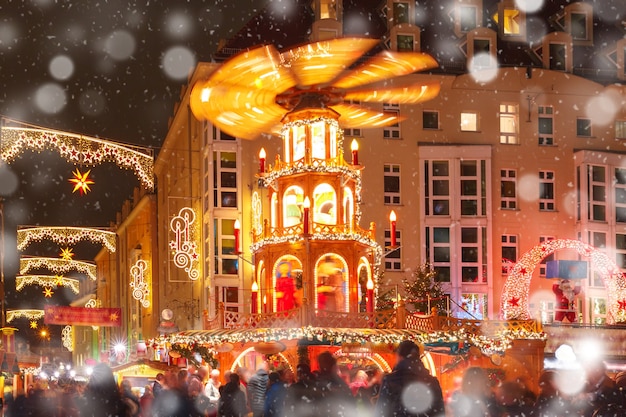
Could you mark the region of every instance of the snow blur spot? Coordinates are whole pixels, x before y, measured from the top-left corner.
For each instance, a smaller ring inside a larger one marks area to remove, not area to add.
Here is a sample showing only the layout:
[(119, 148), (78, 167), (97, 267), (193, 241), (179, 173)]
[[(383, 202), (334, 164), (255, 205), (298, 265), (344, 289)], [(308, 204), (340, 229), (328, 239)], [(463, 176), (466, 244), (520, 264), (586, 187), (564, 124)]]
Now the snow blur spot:
[(106, 53), (114, 59), (120, 61), (130, 58), (135, 49), (136, 43), (134, 37), (127, 31), (123, 30), (119, 30), (111, 33), (107, 39), (106, 39), (104, 48)]
[(518, 8), (526, 13), (533, 13), (539, 10), (543, 7), (544, 1), (542, 0), (515, 0), (515, 3), (517, 7)]
[(79, 107), (82, 113), (89, 116), (96, 116), (101, 114), (105, 110), (106, 106), (106, 101), (101, 92), (93, 89), (85, 91), (80, 95), (79, 100)]
[(525, 174), (520, 177), (519, 182), (519, 197), (523, 200), (529, 202), (533, 202), (538, 200), (539, 191), (538, 184), (538, 177), (532, 174)]
[(494, 80), (498, 72), (497, 64), (489, 53), (481, 52), (473, 56), (469, 64), (470, 75), (478, 82), (488, 82)]
[(194, 26), (192, 19), (183, 12), (177, 12), (168, 14), (165, 24), (166, 30), (172, 37), (178, 39), (182, 39), (186, 38), (193, 33)]
[(421, 382), (414, 382), (405, 387), (402, 393), (402, 402), (405, 408), (412, 414), (418, 414), (427, 411), (431, 406), (433, 402), (433, 394), (427, 385)]
[(586, 377), (584, 372), (582, 372), (578, 369), (571, 370), (559, 370), (556, 375), (555, 383), (559, 390), (566, 395), (575, 395), (581, 392), (585, 388), (586, 382)]
[(4, 21), (0, 26), (0, 50), (9, 50), (16, 44), (16, 40), (19, 36), (18, 37), (18, 32), (14, 25), (8, 22)]
[(295, 1), (291, 0), (273, 0), (268, 4), (268, 8), (274, 13), (279, 14), (289, 15), (296, 11), (296, 5)]
[[(5, 216), (5, 222), (13, 224), (28, 224), (29, 222), (28, 218), (30, 213), (32, 212), (32, 207), (27, 204), (25, 200), (16, 201), (15, 199), (9, 204), (5, 204), (3, 212)], [(5, 235), (5, 247), (11, 247), (12, 243), (6, 240), (11, 239), (16, 235), (10, 236), (13, 234), (9, 233)], [(34, 203), (39, 205), (39, 201)], [(13, 248), (17, 245), (13, 244)], [(7, 259), (4, 260), (7, 262)]]
[(64, 55), (58, 55), (50, 61), (49, 67), (49, 71), (52, 77), (58, 80), (65, 80), (71, 77), (74, 71), (74, 63), (68, 56)]
[(49, 114), (55, 114), (61, 111), (66, 106), (67, 102), (66, 94), (62, 87), (55, 83), (46, 83), (37, 89), (35, 96), (35, 105), (42, 111)]
[(188, 76), (190, 69), (194, 67), (196, 62), (194, 53), (188, 48), (180, 46), (169, 48), (164, 55), (162, 61), (162, 67), (167, 76), (176, 80), (184, 79)]
[(345, 22), (345, 27), (347, 32), (354, 33), (367, 34), (369, 31), (368, 25), (369, 23), (367, 17), (359, 14), (352, 14), (346, 17)]
[(620, 104), (620, 97), (615, 91), (607, 91), (594, 97), (589, 100), (586, 106), (585, 112), (588, 118), (592, 119), (594, 124), (599, 125), (607, 125), (612, 122), (619, 110)]
[(8, 164), (0, 162), (0, 196), (8, 196), (17, 190), (19, 183), (18, 177), (11, 169)]

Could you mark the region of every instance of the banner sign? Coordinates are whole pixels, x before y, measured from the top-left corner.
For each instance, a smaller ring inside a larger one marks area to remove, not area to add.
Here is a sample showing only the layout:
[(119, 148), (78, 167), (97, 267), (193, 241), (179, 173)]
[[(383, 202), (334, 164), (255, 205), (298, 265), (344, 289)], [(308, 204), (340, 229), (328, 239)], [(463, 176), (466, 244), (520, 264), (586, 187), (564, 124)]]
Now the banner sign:
[(116, 327), (121, 326), (121, 308), (98, 308), (82, 307), (60, 306), (46, 306), (44, 312), (44, 324), (67, 325), (93, 326)]

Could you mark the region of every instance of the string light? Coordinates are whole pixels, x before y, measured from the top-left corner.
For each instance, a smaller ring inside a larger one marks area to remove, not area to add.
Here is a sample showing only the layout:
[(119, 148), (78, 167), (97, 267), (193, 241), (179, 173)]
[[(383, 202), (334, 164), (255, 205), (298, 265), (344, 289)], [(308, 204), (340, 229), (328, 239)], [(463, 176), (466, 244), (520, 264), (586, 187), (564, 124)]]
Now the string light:
[(40, 242), (46, 240), (50, 240), (60, 245), (72, 246), (81, 241), (87, 241), (100, 244), (112, 253), (116, 251), (116, 233), (109, 230), (94, 228), (72, 227), (20, 227), (17, 231), (17, 247), (19, 251), (25, 250), (28, 246), (34, 242)]
[(8, 126), (3, 126), (2, 131), (2, 141), (0, 141), (0, 154), (3, 160), (9, 163), (15, 159), (26, 149), (39, 152), (45, 149), (55, 150), (69, 162), (82, 165), (93, 166), (106, 162), (114, 162), (121, 168), (133, 170), (144, 187), (150, 190), (154, 188), (153, 168), (154, 160), (152, 151), (146, 148), (133, 147), (82, 135), (48, 129)]
[(72, 326), (68, 325), (62, 329), (62, 342), (63, 346), (71, 352), (73, 351), (74, 339), (73, 334), (73, 330)]
[(144, 308), (148, 308), (150, 306), (150, 302), (148, 298), (150, 293), (150, 284), (146, 278), (145, 274), (148, 268), (147, 261), (139, 259), (130, 269), (130, 286), (132, 290), (132, 294), (133, 298), (141, 302), (141, 304)]
[(76, 294), (78, 294), (80, 290), (79, 285), (79, 280), (60, 276), (36, 275), (20, 275), (16, 277), (16, 290), (21, 291), (26, 285), (38, 285), (42, 287), (60, 286), (67, 287)]
[(509, 273), (502, 292), (501, 305), (502, 318), (506, 320), (517, 319), (526, 320), (530, 319), (530, 315), (528, 302), (531, 279), (536, 266), (547, 256), (559, 250), (566, 249), (576, 250), (578, 254), (591, 260), (592, 267), (603, 279), (608, 294), (607, 309), (607, 325), (626, 321), (626, 309), (620, 307), (620, 301), (626, 300), (626, 280), (618, 266), (604, 253), (585, 243), (576, 240), (562, 239), (553, 239), (536, 246), (522, 256)]
[(33, 270), (45, 268), (57, 274), (62, 274), (67, 273), (73, 270), (85, 274), (94, 281), (97, 279), (96, 272), (96, 264), (81, 261), (60, 259), (58, 258), (34, 257), (20, 258), (20, 274), (24, 275)]
[(43, 293), (45, 298), (51, 298), (54, 293), (54, 292), (51, 287), (46, 287), (45, 289), (44, 287)]
[(199, 278), (199, 270), (194, 266), (198, 261), (198, 255), (196, 251), (197, 243), (193, 240), (191, 227), (195, 221), (196, 215), (192, 207), (183, 207), (176, 216), (174, 216), (170, 222), (170, 229), (174, 234), (174, 239), (170, 241), (170, 247), (173, 252), (173, 261), (176, 267), (185, 271), (190, 279), (194, 281)]
[(41, 320), (44, 316), (44, 310), (25, 309), (23, 310), (7, 310), (6, 313), (7, 317), (6, 318), (7, 322), (9, 323), (16, 319), (21, 318), (25, 318), (31, 320)]

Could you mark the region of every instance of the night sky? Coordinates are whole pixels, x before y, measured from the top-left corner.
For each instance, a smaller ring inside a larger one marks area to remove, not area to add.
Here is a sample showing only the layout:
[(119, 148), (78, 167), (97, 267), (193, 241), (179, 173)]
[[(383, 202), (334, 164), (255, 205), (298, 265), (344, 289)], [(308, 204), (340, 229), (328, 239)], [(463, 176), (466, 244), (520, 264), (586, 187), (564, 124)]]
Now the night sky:
[[(62, 0), (5, 0), (0, 3), (0, 114), (2, 118), (123, 143), (153, 148), (156, 154), (166, 134), (168, 122), (188, 75), (198, 62), (211, 60), (220, 39), (232, 37), (258, 11), (267, 4), (269, 0), (213, 0), (209, 1), (143, 0), (66, 1)], [(27, 151), (8, 166), (0, 161), (0, 194), (4, 195), (5, 239), (5, 275), (7, 283), (7, 302), (9, 309), (42, 308), (33, 304), (32, 299), (44, 301), (41, 288), (34, 286), (20, 293), (11, 293), (12, 279), (19, 270), (19, 255), (15, 247), (15, 230), (18, 225), (106, 227), (114, 220), (124, 201), (132, 195), (133, 188), (140, 185), (134, 174), (109, 163), (94, 167), (79, 167), (83, 171), (91, 168), (92, 191), (84, 196), (72, 192), (73, 185), (68, 181), (76, 168), (51, 150), (38, 153)], [(59, 257), (59, 248), (54, 244), (30, 246), (23, 255)], [(100, 248), (82, 245), (74, 250), (76, 260), (90, 260)], [(45, 302), (64, 304), (63, 298), (74, 295), (60, 288), (56, 298)]]

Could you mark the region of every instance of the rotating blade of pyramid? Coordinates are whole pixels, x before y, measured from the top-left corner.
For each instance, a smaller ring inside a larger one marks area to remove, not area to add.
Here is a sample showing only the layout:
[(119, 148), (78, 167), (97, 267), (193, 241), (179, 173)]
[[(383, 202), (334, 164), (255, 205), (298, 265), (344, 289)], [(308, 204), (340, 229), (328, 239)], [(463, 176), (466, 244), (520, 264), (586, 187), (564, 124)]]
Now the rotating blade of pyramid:
[(341, 103), (330, 107), (341, 115), (339, 123), (342, 128), (364, 128), (388, 126), (397, 123), (402, 120), (397, 113), (391, 112), (377, 111), (360, 106), (343, 103)]

